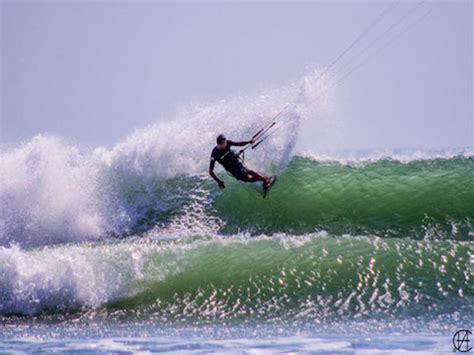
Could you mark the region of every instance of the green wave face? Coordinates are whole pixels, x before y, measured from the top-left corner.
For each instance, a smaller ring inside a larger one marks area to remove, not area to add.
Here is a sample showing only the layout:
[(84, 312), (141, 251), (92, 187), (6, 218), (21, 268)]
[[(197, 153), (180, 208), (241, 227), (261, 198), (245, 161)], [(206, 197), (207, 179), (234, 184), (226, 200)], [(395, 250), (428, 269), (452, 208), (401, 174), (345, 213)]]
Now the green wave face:
[(227, 223), (222, 232), (227, 233), (245, 232), (269, 234), (279, 232), (300, 234), (322, 229), (333, 234), (359, 234), (395, 237), (472, 239), (474, 215), (474, 158), (460, 158), (413, 161), (408, 163), (387, 160), (351, 166), (337, 163), (321, 163), (298, 157), (293, 159), (265, 200), (258, 195), (251, 186), (230, 181), (230, 187), (214, 200), (214, 206), (218, 215)]
[[(301, 321), (333, 321), (337, 319), (358, 319), (384, 317), (403, 319), (410, 317), (440, 316), (462, 311), (464, 315), (472, 314), (474, 305), (473, 271), (469, 259), (472, 252), (467, 242), (439, 241), (433, 242), (404, 239), (389, 239), (358, 237), (339, 237), (304, 236), (298, 237), (287, 237), (235, 238), (224, 240), (194, 241), (187, 245), (174, 245), (172, 250), (149, 256), (143, 271), (144, 277), (129, 288), (133, 295), (109, 304), (112, 309), (129, 311), (135, 309), (140, 313), (152, 314), (163, 319), (213, 321), (220, 319), (269, 319)], [(146, 270), (159, 270), (164, 262), (175, 267), (174, 272), (159, 280), (153, 278)]]

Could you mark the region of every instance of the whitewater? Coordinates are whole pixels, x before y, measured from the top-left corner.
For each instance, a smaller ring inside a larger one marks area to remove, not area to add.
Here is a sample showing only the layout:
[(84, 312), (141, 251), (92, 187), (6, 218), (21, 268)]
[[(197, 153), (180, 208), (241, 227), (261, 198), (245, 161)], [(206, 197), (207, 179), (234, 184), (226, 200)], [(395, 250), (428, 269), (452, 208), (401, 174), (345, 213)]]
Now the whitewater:
[[(297, 149), (300, 136), (310, 123), (318, 128), (314, 138), (324, 140), (335, 125), (324, 117), (331, 104), (327, 80), (315, 72), (284, 86), (209, 103), (191, 103), (179, 109), (170, 120), (138, 129), (111, 148), (84, 150), (56, 136), (44, 134), (0, 151), (0, 313), (3, 347), (20, 351), (85, 350), (118, 351), (161, 350), (241, 351), (256, 346), (275, 351), (295, 349), (305, 351), (414, 350), (451, 351), (451, 335), (458, 328), (472, 328), (474, 311), (474, 178), (474, 156), (472, 148), (331, 153)], [(217, 134), (223, 132), (232, 140), (246, 140), (286, 105), (290, 107), (281, 116), (282, 128), (244, 158), (248, 166), (264, 173), (280, 175), (268, 198), (263, 201), (258, 186), (235, 181), (220, 170), (228, 188), (221, 191), (207, 175), (210, 154)], [(41, 350), (34, 339), (44, 340)], [(400, 338), (390, 339), (392, 333), (400, 334)], [(385, 347), (378, 348), (376, 342), (383, 341)]]

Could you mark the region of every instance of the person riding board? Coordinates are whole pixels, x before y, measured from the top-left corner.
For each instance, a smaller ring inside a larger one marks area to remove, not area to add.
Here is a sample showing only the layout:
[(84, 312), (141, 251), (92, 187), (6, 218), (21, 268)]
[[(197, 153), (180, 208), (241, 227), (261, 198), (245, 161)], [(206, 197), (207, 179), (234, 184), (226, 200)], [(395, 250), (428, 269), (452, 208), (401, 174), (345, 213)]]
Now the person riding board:
[(209, 173), (212, 178), (216, 181), (221, 189), (225, 188), (224, 182), (217, 177), (213, 171), (216, 161), (222, 165), (230, 174), (238, 180), (246, 182), (251, 182), (262, 181), (264, 189), (271, 183), (271, 179), (247, 168), (240, 162), (238, 154), (231, 150), (230, 147), (235, 146), (244, 146), (255, 142), (255, 137), (248, 141), (234, 142), (226, 139), (226, 137), (222, 134), (218, 134), (216, 141), (217, 144), (212, 151), (210, 160)]

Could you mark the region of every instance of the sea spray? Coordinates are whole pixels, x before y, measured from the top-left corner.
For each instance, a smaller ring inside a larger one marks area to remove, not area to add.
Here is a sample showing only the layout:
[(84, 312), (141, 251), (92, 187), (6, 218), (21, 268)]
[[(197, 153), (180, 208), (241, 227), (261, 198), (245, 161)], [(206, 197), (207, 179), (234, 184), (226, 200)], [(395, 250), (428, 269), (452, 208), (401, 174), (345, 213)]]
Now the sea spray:
[[(0, 237), (0, 245), (16, 244), (23, 247), (54, 244), (74, 241), (103, 239), (110, 235), (126, 235), (133, 231), (137, 223), (151, 210), (166, 213), (177, 208), (187, 201), (189, 190), (181, 185), (163, 192), (169, 180), (201, 176), (206, 173), (211, 149), (219, 132), (224, 132), (235, 140), (247, 139), (270, 117), (290, 103), (291, 109), (286, 110), (281, 119), (285, 126), (273, 135), (253, 154), (247, 154), (246, 163), (266, 173), (283, 171), (291, 157), (297, 138), (301, 121), (312, 119), (319, 106), (315, 106), (311, 99), (324, 92), (324, 82), (308, 87), (308, 82), (314, 81), (318, 73), (312, 73), (303, 79), (281, 87), (259, 92), (253, 95), (241, 96), (205, 104), (190, 104), (181, 108), (172, 120), (152, 125), (135, 131), (111, 149), (98, 148), (91, 152), (84, 152), (56, 137), (45, 135), (39, 135), (18, 146), (2, 150), (0, 154)], [(305, 100), (294, 101), (303, 91)]]

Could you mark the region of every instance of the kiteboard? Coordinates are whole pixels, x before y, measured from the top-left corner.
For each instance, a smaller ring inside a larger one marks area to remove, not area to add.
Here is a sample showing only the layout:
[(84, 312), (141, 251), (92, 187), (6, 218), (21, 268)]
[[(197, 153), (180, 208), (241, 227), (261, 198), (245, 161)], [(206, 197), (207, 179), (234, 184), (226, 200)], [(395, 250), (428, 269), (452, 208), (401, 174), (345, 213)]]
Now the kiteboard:
[(267, 198), (266, 197), (268, 194), (273, 185), (275, 184), (277, 180), (277, 176), (271, 176), (270, 179), (270, 181), (268, 185), (263, 185), (263, 198)]

